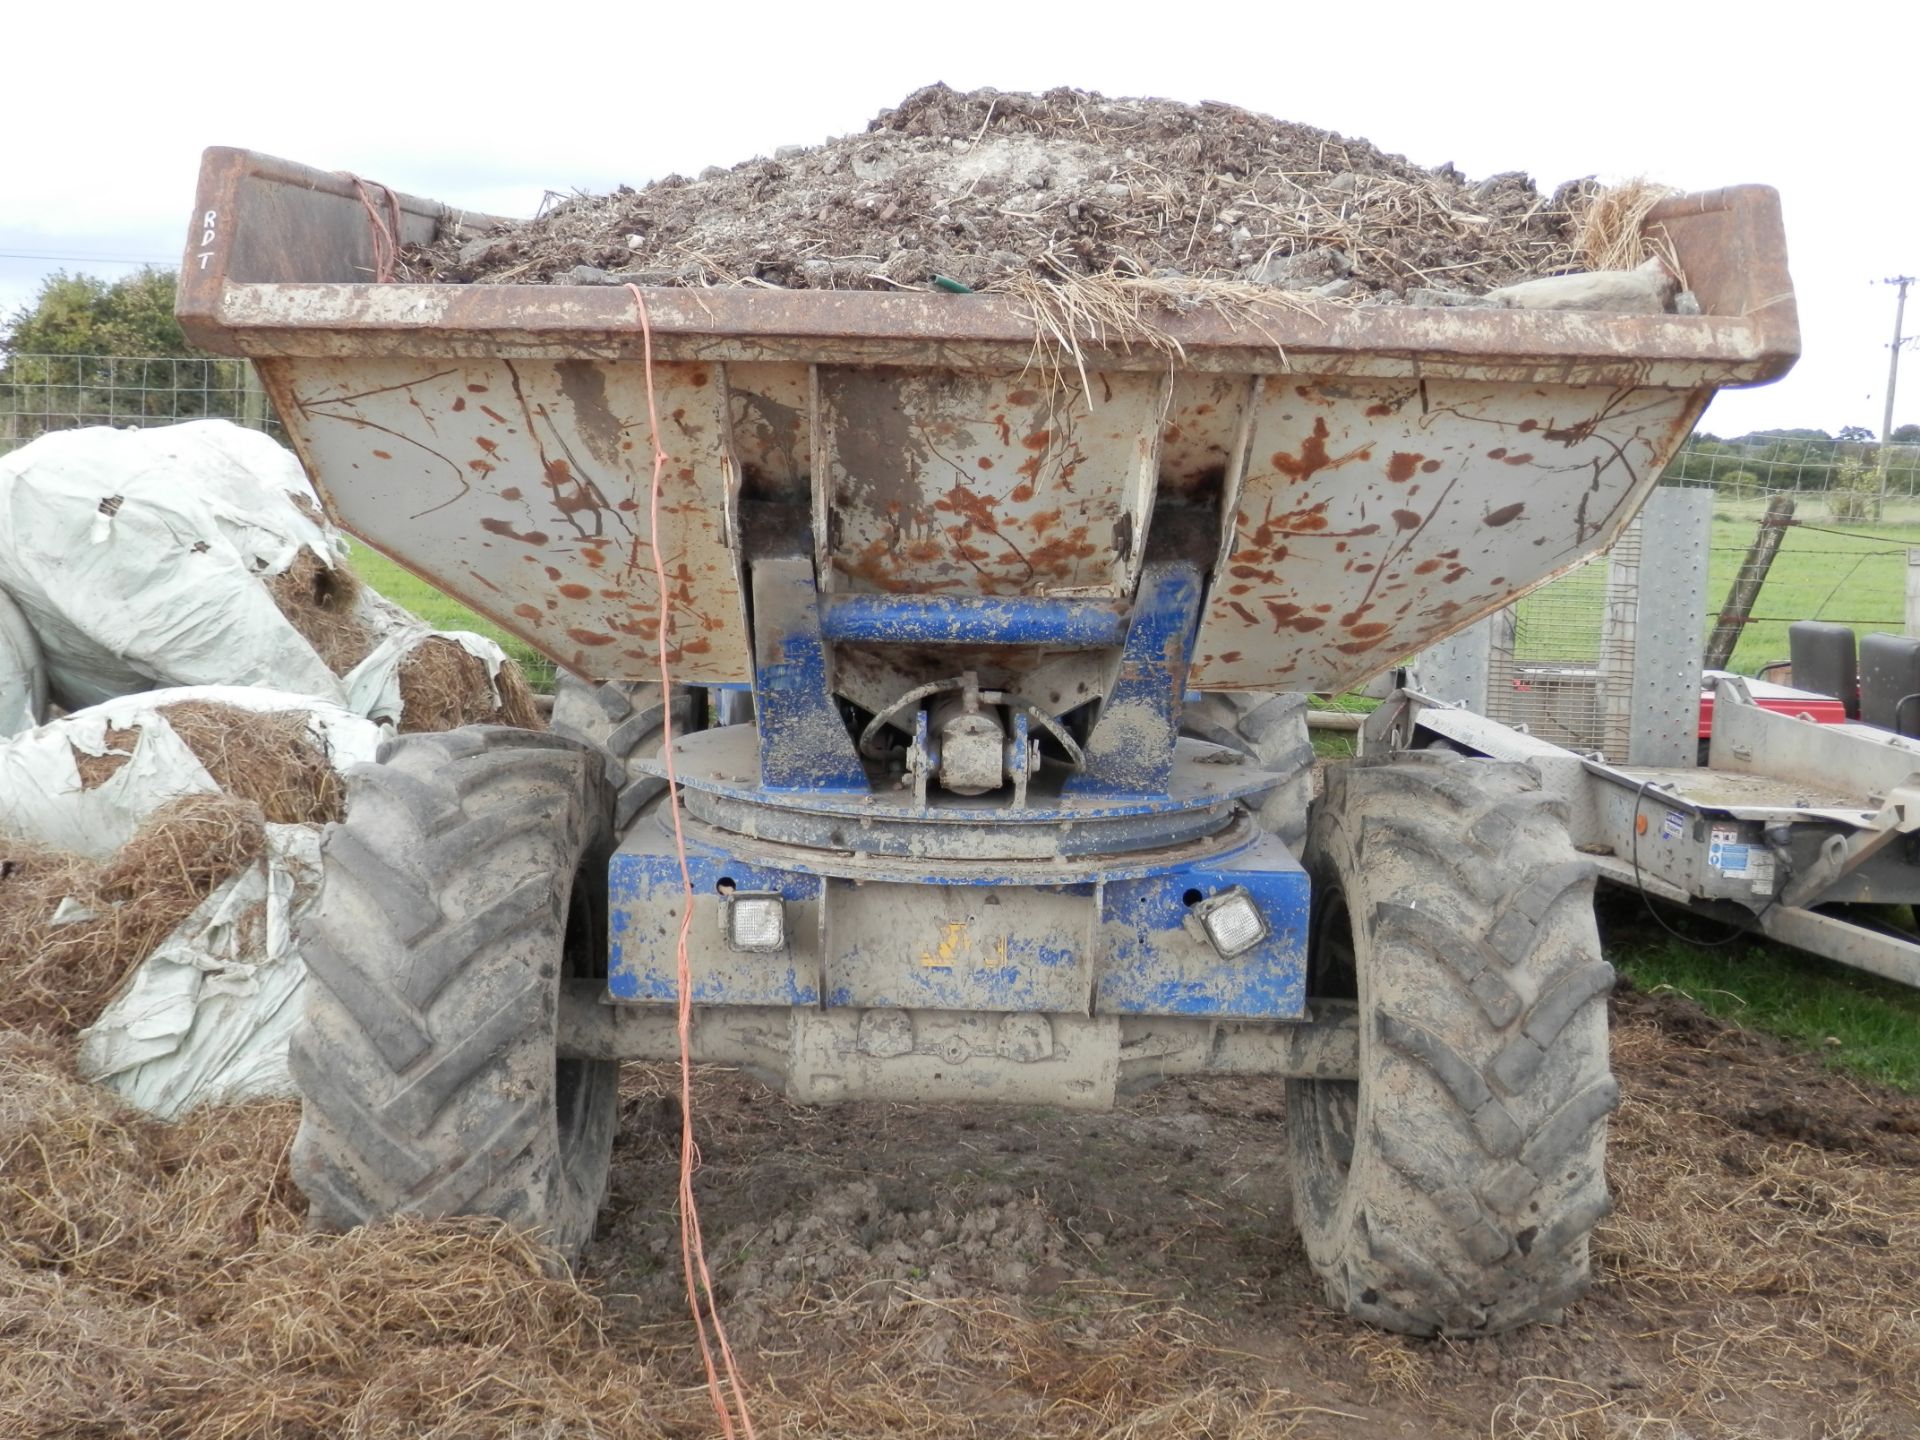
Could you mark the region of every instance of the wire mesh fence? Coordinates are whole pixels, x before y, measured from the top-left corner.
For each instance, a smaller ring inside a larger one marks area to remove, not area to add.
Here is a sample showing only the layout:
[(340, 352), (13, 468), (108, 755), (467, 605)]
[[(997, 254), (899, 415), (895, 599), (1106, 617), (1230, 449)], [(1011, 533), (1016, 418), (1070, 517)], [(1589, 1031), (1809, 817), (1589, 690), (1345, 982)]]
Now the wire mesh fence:
[(1490, 643), (1489, 708), (1495, 717), (1577, 751), (1617, 753), (1620, 726), (1631, 694), (1633, 625), (1699, 623), (1707, 667), (1786, 678), (1790, 626), (1798, 620), (1844, 624), (1859, 633), (1906, 633), (1913, 556), (1920, 553), (1920, 445), (1888, 445), (1820, 437), (1758, 438), (1740, 442), (1691, 440), (1665, 471), (1664, 482), (1709, 488), (1713, 491), (1706, 613), (1698, 617), (1638, 615), (1630, 529), (1612, 554), (1599, 556), (1518, 602), (1495, 621)]
[(0, 367), (0, 456), (50, 432), (92, 426), (149, 426), (210, 417), (226, 418), (279, 436), (280, 427), (248, 361), (211, 358), (83, 356), (11, 354)]
[(1663, 483), (1706, 486), (1714, 491), (1706, 636), (1710, 641), (1731, 599), (1739, 602), (1725, 618), (1731, 635), (1721, 637), (1726, 667), (1749, 673), (1787, 655), (1787, 625), (1812, 618), (1850, 626), (1860, 632), (1905, 629), (1908, 550), (1920, 546), (1920, 444), (1841, 439), (1803, 433), (1753, 436), (1730, 442), (1703, 435), (1691, 438), (1663, 472)]
[(1603, 709), (1600, 660), (1609, 566), (1604, 559), (1586, 564), (1540, 590), (1496, 617), (1489, 653), (1489, 695), (1491, 716), (1548, 740), (1583, 752), (1600, 748)]
[(1868, 439), (1835, 439), (1815, 432), (1783, 432), (1728, 441), (1705, 435), (1691, 437), (1662, 472), (1665, 482), (1709, 486), (1716, 491), (1716, 505), (1730, 511), (1762, 513), (1773, 496), (1784, 494), (1813, 499), (1824, 514), (1839, 520), (1883, 520), (1891, 512), (1920, 523), (1920, 444), (1899, 442), (1882, 445)]

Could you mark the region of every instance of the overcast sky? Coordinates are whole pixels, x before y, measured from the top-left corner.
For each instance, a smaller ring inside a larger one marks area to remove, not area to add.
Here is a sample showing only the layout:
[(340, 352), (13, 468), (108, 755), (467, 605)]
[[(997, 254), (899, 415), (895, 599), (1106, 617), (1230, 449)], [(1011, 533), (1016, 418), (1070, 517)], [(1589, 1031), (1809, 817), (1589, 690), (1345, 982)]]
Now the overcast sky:
[[(1031, 90), (1066, 84), (1109, 94), (1219, 100), (1360, 137), (1429, 167), (1449, 160), (1473, 177), (1523, 168), (1545, 189), (1577, 176), (1648, 176), (1690, 190), (1759, 180), (1782, 191), (1806, 352), (1794, 374), (1772, 388), (1722, 392), (1705, 424), (1722, 435), (1769, 427), (1880, 427), (1895, 300), (1884, 277), (1920, 271), (1920, 187), (1912, 12), (1844, 0), (1794, 7), (1659, 5), (1230, 5), (855, 4), (670, 6), (329, 4), (280, 7), (209, 0), (168, 8), (98, 0), (83, 8), (13, 4), (0, 32), (9, 139), (0, 199), (0, 312), (11, 314), (55, 268), (118, 276), (136, 262), (179, 263), (203, 146), (226, 143), (361, 175), (466, 208), (528, 215), (548, 189), (599, 190), (847, 133), (925, 82)], [(1920, 420), (1920, 357), (1912, 354), (1895, 424)]]

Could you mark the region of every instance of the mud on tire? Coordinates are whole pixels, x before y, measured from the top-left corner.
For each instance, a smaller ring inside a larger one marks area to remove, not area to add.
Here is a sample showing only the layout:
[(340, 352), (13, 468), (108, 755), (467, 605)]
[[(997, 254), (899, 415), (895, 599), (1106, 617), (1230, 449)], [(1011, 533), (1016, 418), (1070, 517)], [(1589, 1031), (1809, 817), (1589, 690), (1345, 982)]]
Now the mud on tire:
[[(655, 759), (662, 743), (665, 714), (660, 685), (641, 682), (588, 682), (561, 671), (556, 682), (554, 709), (550, 725), (551, 731), (599, 749), (606, 757), (608, 778), (616, 790), (614, 830), (623, 832), (641, 808), (665, 789), (665, 781), (638, 768), (636, 762)], [(675, 695), (672, 718), (676, 735), (693, 729), (696, 695), (686, 692)]]
[(1314, 755), (1307, 724), (1307, 696), (1303, 694), (1270, 695), (1251, 692), (1205, 692), (1182, 709), (1182, 733), (1239, 751), (1260, 765), (1288, 778), (1256, 799), (1255, 812), (1263, 828), (1297, 851), (1307, 831)]
[(395, 1213), (493, 1215), (536, 1230), (569, 1255), (589, 1238), (606, 1189), (617, 1098), (617, 1063), (556, 1059), (556, 1019), (562, 978), (605, 974), (605, 886), (613, 797), (596, 756), (567, 739), (501, 727), (471, 727), (441, 734), (407, 735), (389, 743), (378, 762), (348, 772), (348, 815), (323, 841), (322, 895), (300, 937), (312, 980), (289, 1059), (304, 1105), (291, 1163), (317, 1229), (339, 1230)]
[(1604, 1176), (1605, 1122), (1619, 1094), (1609, 1068), (1605, 1008), (1614, 973), (1601, 958), (1592, 910), (1593, 866), (1570, 848), (1563, 813), (1527, 767), (1429, 751), (1331, 767), (1309, 831), (1306, 861), (1315, 886), (1309, 995), (1359, 1001), (1360, 1081), (1290, 1081), (1287, 1116), (1296, 1215), (1309, 1257), (1337, 1309), (1388, 1329), (1413, 1334), (1483, 1335), (1554, 1317), (1589, 1283), (1588, 1234), (1609, 1206)]

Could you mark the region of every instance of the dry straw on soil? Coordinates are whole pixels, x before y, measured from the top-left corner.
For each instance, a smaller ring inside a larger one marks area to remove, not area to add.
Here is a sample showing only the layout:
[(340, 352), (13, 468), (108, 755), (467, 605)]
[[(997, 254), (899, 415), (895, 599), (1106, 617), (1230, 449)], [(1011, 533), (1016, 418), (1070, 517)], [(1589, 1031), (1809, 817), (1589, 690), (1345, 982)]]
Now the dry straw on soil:
[[(554, 1269), (551, 1255), (490, 1221), (396, 1221), (342, 1236), (305, 1235), (286, 1166), (294, 1109), (271, 1103), (209, 1110), (173, 1127), (135, 1116), (74, 1076), (64, 1049), (47, 1039), (0, 1033), (0, 1433), (24, 1436), (106, 1434), (200, 1440), (239, 1435), (277, 1437), (459, 1435), (463, 1437), (711, 1435), (713, 1424), (676, 1314), (646, 1328), (617, 1317), (601, 1296)], [(754, 1405), (764, 1434), (793, 1437), (978, 1436), (1017, 1412), (1024, 1432), (1038, 1437), (1281, 1435), (1302, 1406), (1282, 1392), (1224, 1374), (1198, 1317), (1117, 1293), (1081, 1296), (1072, 1314), (1045, 1318), (1020, 1302), (855, 1293), (807, 1316), (853, 1344), (836, 1364), (755, 1377)]]
[[(1303, 1260), (1272, 1234), (1207, 1233), (1202, 1275), (1234, 1275), (1218, 1294), (1184, 1273), (1198, 1232), (1147, 1232), (1138, 1243), (1174, 1252), (1169, 1270), (1109, 1245), (1110, 1275), (1080, 1273), (1051, 1291), (991, 1281), (951, 1238), (922, 1244), (920, 1274), (891, 1267), (866, 1215), (844, 1209), (807, 1245), (741, 1230), (713, 1249), (728, 1315), (759, 1317), (745, 1360), (760, 1434), (785, 1440), (961, 1439), (1017, 1434), (1043, 1440), (1326, 1440), (1370, 1433), (1501, 1440), (1776, 1440), (1783, 1435), (1880, 1440), (1911, 1434), (1920, 1403), (1914, 1294), (1920, 1287), (1920, 1126), (1913, 1102), (1874, 1095), (1672, 1006), (1626, 1014), (1614, 1044), (1626, 1092), (1611, 1150), (1620, 1208), (1596, 1237), (1597, 1288), (1563, 1323), (1479, 1343), (1415, 1341), (1357, 1328), (1297, 1299)], [(182, 1440), (545, 1436), (695, 1439), (715, 1434), (676, 1294), (677, 1264), (604, 1286), (567, 1279), (537, 1245), (488, 1221), (397, 1221), (343, 1236), (306, 1236), (286, 1165), (294, 1107), (265, 1103), (206, 1111), (175, 1127), (134, 1116), (74, 1077), (63, 1045), (0, 1032), (0, 1435)], [(761, 1214), (801, 1215), (821, 1192), (909, 1179), (875, 1134), (914, 1112), (870, 1105), (844, 1122), (709, 1076), (704, 1144), (728, 1176), (753, 1175)], [(1089, 1125), (1135, 1143), (1151, 1109), (1130, 1117), (994, 1120), (928, 1143), (1026, 1137), (1047, 1167), (1070, 1167)], [(1264, 1110), (1278, 1093), (1235, 1082), (1212, 1115), (1211, 1157), (1277, 1141)], [(1035, 1193), (1009, 1186), (998, 1224), (1033, 1225), (1045, 1247), (1078, 1247)], [(1201, 1159), (1189, 1224), (1231, 1218), (1240, 1163), (1210, 1173)], [(652, 1092), (630, 1091), (623, 1164), (671, 1169), (644, 1125)], [(1142, 1176), (1167, 1174), (1172, 1155), (1143, 1156)]]
[(661, 1389), (643, 1365), (609, 1348), (601, 1302), (551, 1269), (540, 1247), (490, 1221), (399, 1222), (341, 1237), (306, 1237), (284, 1163), (296, 1115), (286, 1103), (219, 1108), (170, 1126), (132, 1115), (73, 1075), (64, 1048), (47, 1040), (0, 1033), (0, 1432), (10, 1436), (101, 1434), (204, 1440), (228, 1436), (271, 1437), (558, 1434), (613, 1437), (650, 1433), (644, 1410)]
[(1109, 98), (1077, 90), (959, 93), (938, 84), (915, 91), (860, 132), (686, 179), (676, 176), (602, 196), (576, 196), (497, 234), (452, 233), (407, 255), (409, 279), (519, 283), (567, 278), (576, 265), (600, 267), (614, 280), (660, 285), (748, 284), (786, 288), (923, 289), (937, 274), (979, 289), (1001, 289), (1017, 275), (1222, 280), (1256, 279), (1308, 288), (1350, 279), (1352, 292), (1394, 301), (1411, 286), (1482, 289), (1564, 269), (1571, 263), (1569, 186), (1549, 198), (1516, 172), (1473, 183), (1447, 165), (1423, 168), (1364, 141), (1226, 105)]

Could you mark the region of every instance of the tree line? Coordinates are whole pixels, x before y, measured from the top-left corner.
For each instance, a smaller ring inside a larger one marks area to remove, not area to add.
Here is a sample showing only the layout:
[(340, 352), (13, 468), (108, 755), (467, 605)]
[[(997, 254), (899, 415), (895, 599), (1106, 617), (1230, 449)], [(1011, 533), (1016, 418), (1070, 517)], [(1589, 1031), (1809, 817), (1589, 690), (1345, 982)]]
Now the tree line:
[(174, 316), (177, 273), (162, 269), (145, 269), (112, 283), (91, 275), (58, 272), (44, 280), (34, 301), (11, 314), (0, 333), (0, 451), (49, 430), (96, 423), (134, 424), (209, 417), (242, 418), (246, 361), (208, 355), (189, 345)]
[[(1727, 439), (1699, 431), (1690, 437), (1663, 472), (1662, 482), (1707, 485), (1728, 493), (1761, 493), (1785, 490), (1824, 492), (1857, 488), (1868, 475), (1877, 489), (1880, 459), (1878, 438), (1863, 427), (1848, 426), (1835, 434), (1813, 429), (1770, 430)], [(1920, 425), (1906, 424), (1891, 432), (1887, 456), (1886, 493), (1903, 496), (1920, 495)]]

